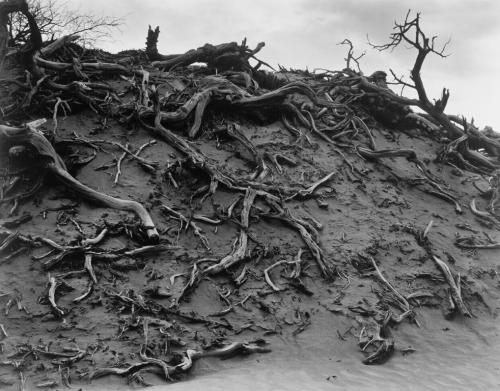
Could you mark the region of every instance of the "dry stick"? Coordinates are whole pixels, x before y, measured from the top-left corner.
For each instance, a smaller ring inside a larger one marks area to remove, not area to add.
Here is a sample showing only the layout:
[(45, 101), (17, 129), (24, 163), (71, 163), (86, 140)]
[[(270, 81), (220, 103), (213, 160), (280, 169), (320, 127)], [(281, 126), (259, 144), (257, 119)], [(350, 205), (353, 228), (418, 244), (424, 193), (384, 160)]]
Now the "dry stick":
[(82, 242), (82, 246), (85, 247), (91, 245), (95, 245), (102, 241), (107, 233), (108, 233), (108, 229), (106, 228), (104, 228), (95, 238), (85, 239)]
[(433, 221), (432, 219), (431, 219), (424, 230), (421, 236), (421, 237), (422, 240), (426, 239), (426, 238), (432, 227), (434, 222)]
[(500, 196), (500, 173), (498, 170), (490, 181), (490, 188), (491, 194), (487, 209), (492, 215), (495, 215), (495, 210), (496, 204)]
[(199, 101), (196, 107), (195, 112), (195, 117), (194, 122), (188, 134), (190, 138), (195, 138), (198, 133), (201, 126), (204, 112), (210, 101), (212, 95), (215, 88), (211, 89), (208, 89), (202, 92), (202, 96)]
[(69, 174), (62, 160), (48, 140), (34, 127), (45, 121), (37, 121), (36, 124), (28, 124), (23, 128), (19, 128), (2, 125), (0, 125), (0, 142), (7, 146), (18, 145), (24, 143), (30, 143), (37, 150), (39, 154), (51, 160), (47, 165), (48, 170), (55, 176), (55, 178), (74, 191), (82, 197), (86, 199), (111, 208), (130, 211), (136, 213), (142, 222), (148, 236), (151, 240), (158, 241), (159, 235), (155, 227), (153, 220), (143, 205), (135, 201), (118, 199), (94, 190), (80, 182)]
[(323, 252), (304, 225), (304, 221), (292, 216), (289, 210), (280, 206), (276, 203), (269, 200), (265, 200), (279, 213), (275, 214), (263, 214), (263, 216), (280, 220), (286, 223), (297, 230), (305, 243), (309, 249), (322, 273), (326, 277), (332, 277), (332, 271), (330, 266), (326, 265)]
[(203, 274), (212, 275), (227, 269), (245, 259), (248, 242), (248, 235), (247, 231), (249, 226), (249, 214), (257, 193), (254, 189), (248, 188), (243, 201), (243, 208), (241, 214), (241, 225), (239, 237), (236, 246), (231, 253), (224, 257), (220, 262), (205, 269), (204, 268)]
[(168, 379), (175, 374), (188, 371), (192, 366), (195, 360), (206, 357), (231, 357), (237, 354), (267, 353), (272, 351), (268, 348), (260, 346), (256, 343), (250, 342), (236, 342), (221, 348), (207, 351), (199, 351), (190, 349), (185, 352), (183, 361), (179, 364), (175, 366), (170, 366), (162, 360), (154, 359), (146, 356), (144, 350), (144, 345), (141, 350), (141, 357), (145, 362), (136, 363), (126, 368), (103, 368), (95, 370), (89, 377), (90, 380), (109, 375), (125, 376), (130, 375), (144, 368), (151, 368), (152, 365), (159, 366), (162, 370), (162, 374)]
[(55, 299), (55, 295), (57, 287), (57, 281), (55, 277), (51, 277), (49, 273), (49, 287), (48, 296), (49, 302), (57, 315), (61, 317), (65, 315), (66, 314), (63, 310), (58, 307), (56, 302)]
[(414, 150), (409, 149), (377, 150), (377, 151), (359, 146), (356, 146), (356, 150), (361, 157), (372, 159), (375, 159), (391, 157), (404, 157), (415, 164), (420, 171), (426, 176), (427, 183), (428, 183), (439, 190), (423, 189), (419, 189), (422, 191), (447, 201), (455, 205), (456, 212), (461, 214), (462, 210), (460, 204), (456, 198), (441, 188), (441, 186), (434, 181), (422, 162), (418, 158)]
[(149, 239), (155, 241), (159, 241), (159, 235), (152, 219), (148, 212), (143, 205), (135, 201), (116, 198), (99, 192), (83, 184), (71, 176), (68, 172), (58, 165), (51, 163), (48, 167), (58, 180), (70, 188), (81, 196), (96, 203), (115, 209), (130, 211), (136, 213), (142, 222), (144, 228)]
[(286, 129), (299, 139), (304, 138), (305, 138), (309, 145), (313, 145), (308, 135), (303, 133), (298, 129), (291, 125), (287, 120), (285, 115), (282, 115), (282, 119), (281, 117), (282, 122)]
[(276, 286), (271, 279), (269, 275), (269, 271), (278, 266), (289, 262), (285, 260), (280, 260), (267, 268), (264, 270), (264, 274), (266, 282), (270, 285), (273, 290), (277, 292), (280, 291), (282, 290)]
[(241, 132), (237, 124), (229, 124), (226, 130), (229, 135), (234, 138), (238, 140), (245, 148), (249, 150), (252, 156), (257, 167), (256, 173), (252, 174), (252, 179), (256, 179), (260, 180), (264, 179), (267, 174), (269, 170), (264, 160), (263, 155), (243, 132)]
[(207, 250), (211, 251), (207, 237), (203, 234), (201, 228), (193, 221), (189, 219), (179, 212), (163, 204), (159, 207), (163, 212), (174, 216), (179, 219), (186, 224), (186, 227), (189, 226), (193, 229), (193, 233), (198, 237)]
[(377, 265), (373, 257), (369, 257), (380, 279), (384, 282), (400, 301), (406, 311), (410, 310), (410, 306), (408, 302), (405, 297), (400, 294), (392, 285), (383, 275)]
[(92, 254), (85, 254), (84, 268), (87, 270), (90, 276), (93, 283), (96, 284), (97, 284), (97, 278), (93, 269), (92, 264)]
[(147, 143), (140, 147), (138, 151), (134, 153), (128, 148), (128, 144), (125, 146), (117, 142), (108, 140), (98, 139), (89, 140), (83, 137), (79, 136), (75, 134), (75, 139), (81, 141), (88, 143), (92, 146), (92, 143), (99, 144), (107, 144), (112, 145), (122, 150), (131, 159), (137, 160), (137, 162), (150, 171), (155, 171), (158, 166), (158, 163), (141, 157), (139, 155), (142, 150), (149, 145), (153, 144), (157, 141), (153, 140)]
[(170, 374), (173, 370), (173, 367), (168, 366), (165, 361), (147, 356), (146, 352), (148, 344), (148, 339), (149, 321), (146, 316), (143, 320), (143, 325), (144, 343), (140, 350), (140, 356), (142, 360), (158, 366), (163, 369), (163, 373), (165, 377), (165, 381), (170, 379)]
[(235, 201), (232, 202), (229, 206), (226, 213), (227, 214), (227, 218), (230, 219), (232, 217), (232, 213), (234, 209), (239, 202), (241, 198), (241, 194), (240, 196), (239, 194)]
[(206, 224), (217, 225), (221, 224), (223, 221), (219, 219), (212, 219), (206, 216), (197, 214), (193, 214), (195, 215), (192, 215), (192, 219), (195, 220), (206, 223)]
[(140, 146), (134, 155), (135, 157), (139, 157), (139, 156), (146, 147), (156, 144), (157, 141), (153, 139), (146, 143)]
[(181, 363), (175, 367), (183, 371), (190, 369), (194, 360), (205, 357), (231, 357), (238, 353), (246, 354), (257, 353), (267, 353), (271, 351), (269, 348), (262, 347), (255, 343), (236, 342), (221, 348), (208, 351), (187, 350), (185, 354), (185, 360)]
[(488, 244), (471, 244), (465, 243), (458, 238), (455, 242), (455, 246), (465, 249), (500, 249), (500, 242), (496, 242)]
[(5, 338), (9, 337), (8, 336), (8, 333), (7, 333), (3, 324), (0, 324), (0, 330), (3, 336), (2, 339)]
[(309, 196), (320, 186), (331, 179), (337, 172), (338, 171), (333, 171), (322, 178), (315, 182), (307, 188), (299, 191), (291, 196), (285, 199), (285, 201), (288, 201), (295, 198), (295, 197), (299, 197), (304, 198)]
[(173, 176), (171, 172), (169, 171), (167, 174), (168, 177), (170, 181), (175, 189), (178, 189), (179, 187)]
[(343, 160), (349, 167), (353, 175), (354, 175), (355, 168), (354, 167), (351, 162), (347, 159), (344, 153), (337, 147), (342, 145), (340, 144), (339, 144), (332, 140), (327, 136), (319, 131), (316, 126), (314, 119), (312, 115), (309, 111), (306, 111), (307, 115), (308, 113), (311, 128), (316, 135), (326, 141), (331, 145), (333, 150), (338, 154), (340, 155)]
[(276, 286), (271, 279), (269, 275), (269, 271), (278, 266), (284, 264), (292, 265), (296, 265), (296, 267), (289, 278), (298, 278), (301, 272), (300, 269), (300, 264), (302, 261), (301, 257), (302, 253), (302, 249), (299, 249), (296, 259), (292, 261), (281, 260), (275, 263), (264, 270), (265, 281), (269, 284), (274, 291), (281, 291), (281, 289)]
[(57, 128), (58, 124), (57, 117), (58, 109), (61, 104), (63, 105), (62, 108), (66, 115), (66, 110), (71, 111), (70, 107), (67, 102), (62, 100), (61, 100), (58, 96), (53, 111), (53, 137), (57, 136)]
[[(119, 177), (121, 174), (121, 165), (123, 161), (127, 154), (127, 152), (124, 152), (120, 157), (118, 161), (117, 162), (117, 170), (114, 181), (114, 185), (117, 185), (118, 183)], [(129, 144), (128, 143), (125, 145), (125, 149), (129, 150), (128, 149)]]
[(21, 391), (25, 391), (26, 382), (27, 378), (24, 375), (22, 371), (19, 371), (20, 383), (20, 389)]
[(151, 366), (151, 363), (147, 362), (141, 362), (132, 365), (126, 368), (104, 368), (98, 369), (89, 375), (89, 380), (97, 379), (98, 378), (109, 375), (125, 376), (133, 373), (140, 369)]
[(301, 263), (303, 262), (302, 258), (303, 250), (302, 248), (299, 248), (299, 250), (294, 261), (290, 262), (296, 266), (290, 275), (290, 278), (295, 279), (295, 278), (299, 278), (301, 273)]
[(432, 255), (433, 259), (442, 272), (451, 289), (451, 295), (455, 304), (459, 311), (461, 315), (467, 317), (471, 317), (471, 315), (464, 303), (461, 296), (461, 288), (456, 283), (460, 284), (460, 278), (457, 278), (456, 282), (449, 267), (446, 263), (436, 256)]
[(425, 189), (419, 189), (422, 191), (429, 194), (442, 199), (451, 203), (455, 205), (455, 209), (456, 213), (462, 214), (463, 212), (460, 204), (456, 198), (442, 191), (437, 190)]
[[(94, 63), (81, 63), (82, 69), (88, 69), (104, 71), (114, 71), (127, 74), (130, 73), (128, 69), (121, 65), (114, 63), (105, 63), (98, 62)], [(58, 71), (62, 71), (73, 67), (73, 64), (69, 63), (65, 63), (52, 61), (40, 58), (37, 54), (34, 59), (38, 66), (51, 69)]]
[(473, 198), (470, 203), (470, 208), (472, 212), (474, 215), (484, 219), (498, 226), (499, 222), (493, 215), (488, 212), (478, 210), (476, 204), (475, 198)]
[(74, 304), (75, 303), (78, 303), (86, 298), (91, 294), (93, 290), (94, 284), (91, 280), (87, 286), (87, 290), (81, 295), (73, 299)]
[(371, 146), (372, 150), (376, 150), (376, 144), (374, 138), (370, 129), (360, 117), (356, 116), (354, 116), (353, 120), (353, 124), (356, 120), (357, 121), (361, 124), (361, 126), (366, 132), (369, 138), (370, 142), (370, 148)]

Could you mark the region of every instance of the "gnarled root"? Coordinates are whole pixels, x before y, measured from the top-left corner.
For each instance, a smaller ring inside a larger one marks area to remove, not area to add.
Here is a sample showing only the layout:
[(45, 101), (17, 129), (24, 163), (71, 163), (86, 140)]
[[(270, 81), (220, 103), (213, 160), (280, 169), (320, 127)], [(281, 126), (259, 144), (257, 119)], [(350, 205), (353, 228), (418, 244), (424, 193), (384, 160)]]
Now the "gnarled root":
[(8, 148), (17, 145), (28, 143), (41, 155), (40, 157), (46, 161), (46, 166), (51, 173), (62, 183), (73, 190), (82, 197), (98, 204), (115, 209), (130, 211), (138, 215), (146, 231), (148, 238), (153, 241), (159, 241), (159, 236), (151, 217), (143, 205), (135, 201), (119, 199), (99, 192), (83, 184), (69, 174), (64, 163), (53, 147), (41, 132), (35, 128), (45, 120), (39, 120), (20, 128), (0, 125), (0, 144)]
[(249, 222), (249, 213), (256, 196), (256, 190), (248, 188), (243, 203), (243, 209), (241, 213), (241, 227), (237, 245), (233, 251), (222, 259), (220, 262), (205, 269), (203, 273), (208, 275), (215, 274), (227, 269), (232, 266), (243, 260), (246, 256), (248, 240), (248, 233), (247, 233)]
[(215, 349), (210, 351), (202, 351), (189, 349), (184, 354), (184, 360), (179, 364), (174, 366), (168, 365), (165, 361), (145, 356), (144, 349), (141, 349), (141, 358), (147, 361), (137, 363), (125, 368), (101, 368), (90, 374), (89, 378), (90, 380), (109, 375), (126, 376), (131, 375), (142, 369), (148, 368), (160, 367), (163, 375), (168, 379), (173, 375), (188, 371), (192, 366), (194, 360), (206, 357), (215, 357), (228, 358), (240, 354), (267, 353), (272, 350), (262, 345), (266, 342), (260, 340), (253, 342), (235, 342), (219, 349)]

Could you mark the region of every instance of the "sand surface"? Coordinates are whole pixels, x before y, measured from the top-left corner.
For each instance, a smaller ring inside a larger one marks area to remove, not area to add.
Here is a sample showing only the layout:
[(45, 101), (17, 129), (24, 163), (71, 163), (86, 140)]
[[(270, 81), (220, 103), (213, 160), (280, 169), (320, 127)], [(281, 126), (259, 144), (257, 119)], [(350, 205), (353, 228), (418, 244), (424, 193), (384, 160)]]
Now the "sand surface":
[[(413, 148), (435, 176), (443, 179), (454, 190), (465, 212), (457, 215), (453, 205), (394, 179), (391, 172), (408, 179), (420, 175), (416, 167), (403, 158), (386, 159), (381, 163), (365, 161), (353, 153), (346, 156), (367, 174), (360, 180), (354, 180), (335, 152), (316, 140), (313, 148), (296, 142), (279, 122), (263, 123), (243, 118), (232, 118), (259, 149), (272, 153), (278, 152), (298, 160), (298, 167), (283, 166), (283, 175), (273, 174), (270, 180), (283, 186), (298, 183), (309, 184), (336, 170), (331, 180), (317, 190), (322, 205), (314, 199), (291, 201), (288, 208), (296, 215), (320, 222), (319, 240), (328, 262), (341, 272), (333, 282), (322, 279), (312, 257), (305, 251), (304, 285), (313, 293), (310, 297), (287, 284), (289, 269), (276, 268), (271, 277), (282, 290), (273, 294), (263, 277), (263, 269), (282, 259), (293, 260), (300, 248), (306, 248), (298, 233), (274, 220), (251, 218), (249, 233), (260, 246), (268, 248), (270, 256), (248, 261), (249, 279), (238, 288), (227, 274), (203, 282), (180, 303), (181, 310), (232, 325), (228, 328), (190, 324), (173, 318), (175, 334), (193, 349), (217, 341), (225, 343), (265, 338), (273, 352), (229, 359), (208, 358), (197, 361), (190, 372), (171, 385), (152, 373), (144, 377), (159, 390), (221, 389), (248, 390), (282, 389), (287, 390), (318, 389), (451, 390), (496, 389), (500, 387), (500, 343), (498, 313), (500, 307), (499, 250), (462, 251), (453, 244), (456, 236), (488, 234), (495, 242), (500, 240), (499, 231), (479, 224), (466, 205), (479, 194), (469, 178), (476, 177), (478, 187), (487, 188), (486, 182), (473, 173), (456, 174), (452, 167), (432, 162), (440, 146), (421, 136), (375, 128), (374, 135), (379, 148)], [(47, 273), (32, 256), (46, 253), (49, 248), (30, 249), (0, 263), (0, 309), (13, 297), (19, 298), (31, 315), (12, 307), (8, 315), (2, 310), (0, 320), (9, 335), (3, 341), (2, 362), (22, 344), (49, 346), (55, 352), (72, 345), (92, 352), (69, 368), (73, 388), (89, 390), (121, 390), (131, 388), (124, 378), (110, 376), (88, 382), (85, 376), (94, 369), (140, 362), (138, 353), (143, 342), (142, 327), (132, 326), (130, 310), (110, 298), (109, 292), (133, 291), (147, 297), (150, 287), (161, 287), (176, 297), (181, 293), (187, 276), (177, 277), (172, 286), (168, 278), (179, 273), (189, 273), (193, 261), (206, 257), (219, 259), (230, 252), (239, 227), (230, 221), (217, 227), (199, 222), (211, 246), (209, 252), (192, 232), (177, 232), (178, 222), (160, 213), (159, 204), (164, 204), (190, 215), (189, 198), (207, 179), (184, 170), (173, 173), (180, 187), (176, 190), (160, 170), (155, 175), (144, 171), (136, 162), (125, 159), (119, 183), (113, 187), (115, 168), (97, 169), (114, 161), (112, 155), (100, 151), (94, 160), (74, 173), (77, 179), (103, 192), (144, 202), (161, 231), (178, 249), (139, 258), (126, 265), (94, 264), (99, 283), (89, 298), (77, 305), (70, 301), (84, 291), (89, 279), (85, 275), (66, 280), (75, 289), (57, 298), (59, 305), (72, 311), (62, 320), (52, 315), (47, 300)], [(83, 237), (69, 217), (77, 221), (86, 237), (94, 237), (106, 223), (132, 221), (133, 215), (87, 204), (49, 179), (34, 199), (21, 202), (17, 214), (29, 213), (33, 218), (15, 229), (24, 234), (39, 235), (66, 244)], [(420, 327), (408, 320), (392, 328), (396, 343), (396, 353), (383, 365), (366, 366), (361, 361), (365, 356), (356, 343), (363, 324), (370, 320), (355, 308), (376, 309), (387, 292), (374, 272), (360, 273), (352, 265), (359, 253), (373, 255), (384, 275), (404, 296), (421, 289), (430, 292), (432, 297), (413, 302)], [(435, 221), (428, 237), (436, 254), (447, 260), (454, 271), (461, 274), (464, 300), (474, 317), (446, 320), (442, 312), (447, 300), (446, 285), (439, 270), (405, 227), (423, 230), (430, 220)], [(152, 138), (144, 129), (127, 129), (110, 120), (110, 127), (100, 130), (96, 117), (88, 110), (59, 121), (59, 133), (64, 138), (75, 132), (82, 136), (115, 140), (137, 148)], [(206, 134), (194, 144), (228, 171), (240, 173), (249, 165), (247, 153), (236, 140), (219, 140)], [(29, 357), (22, 369), (29, 389), (48, 378), (60, 382), (59, 368), (44, 357)], [(200, 198), (196, 198), (197, 212), (213, 217), (218, 208), (226, 209), (238, 196), (222, 189), (199, 205)], [(180, 155), (160, 141), (144, 150), (142, 157), (160, 162), (163, 167)], [(0, 389), (19, 390), (19, 374), (10, 366), (0, 366)], [(238, 306), (226, 316), (211, 316), (227, 307), (218, 292), (230, 290), (233, 304), (251, 294), (245, 309)], [(107, 249), (134, 248), (138, 244), (119, 233), (106, 239), (100, 246)], [(159, 332), (161, 325), (149, 326), (151, 348), (159, 352), (167, 338)], [(76, 256), (50, 272), (54, 274), (80, 269), (82, 260)], [(8, 220), (9, 205), (2, 205), (0, 223)], [(154, 299), (167, 307), (173, 298)], [(79, 146), (73, 150), (89, 155), (89, 149)], [(241, 272), (243, 265), (234, 268), (233, 277)], [(121, 152), (104, 146), (118, 158)], [(478, 198), (479, 208), (484, 209), (486, 202)]]

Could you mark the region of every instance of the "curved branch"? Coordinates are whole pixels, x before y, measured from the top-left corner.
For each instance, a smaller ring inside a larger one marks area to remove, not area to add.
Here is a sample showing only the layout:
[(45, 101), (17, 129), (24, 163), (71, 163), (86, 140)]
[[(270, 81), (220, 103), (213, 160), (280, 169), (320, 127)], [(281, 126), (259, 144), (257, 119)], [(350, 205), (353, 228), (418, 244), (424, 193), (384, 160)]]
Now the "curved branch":
[(23, 128), (18, 128), (0, 125), (0, 144), (6, 148), (17, 145), (27, 143), (34, 147), (39, 154), (41, 159), (46, 162), (46, 166), (55, 178), (84, 198), (110, 208), (129, 211), (133, 212), (138, 215), (146, 231), (148, 238), (153, 241), (159, 241), (159, 236), (151, 217), (143, 205), (135, 201), (119, 199), (99, 192), (83, 184), (69, 174), (64, 163), (51, 144), (40, 131), (36, 130), (36, 127), (45, 121), (38, 121), (35, 123), (28, 124)]

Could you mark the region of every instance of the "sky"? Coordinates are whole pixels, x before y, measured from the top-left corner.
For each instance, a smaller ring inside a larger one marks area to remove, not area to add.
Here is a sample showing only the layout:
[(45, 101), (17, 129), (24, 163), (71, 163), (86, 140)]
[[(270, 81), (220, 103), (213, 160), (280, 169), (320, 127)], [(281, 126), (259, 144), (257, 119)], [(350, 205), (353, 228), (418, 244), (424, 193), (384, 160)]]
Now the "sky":
[(447, 48), (447, 58), (429, 56), (422, 69), (422, 75), (429, 97), (438, 99), (444, 86), (449, 89), (451, 93), (446, 112), (465, 116), (481, 128), (487, 124), (500, 132), (500, 100), (498, 96), (500, 89), (500, 1), (492, 0), (280, 0), (71, 0), (70, 7), (98, 15), (122, 17), (124, 22), (120, 29), (115, 31), (110, 39), (95, 43), (99, 47), (114, 52), (126, 49), (143, 48), (148, 25), (161, 27), (158, 48), (161, 54), (181, 53), (208, 43), (215, 44), (241, 40), (246, 36), (251, 47), (264, 40), (266, 45), (257, 56), (274, 66), (280, 64), (288, 68), (324, 68), (337, 71), (345, 66), (346, 47), (337, 44), (345, 38), (352, 40), (357, 53), (367, 52), (361, 60), (361, 69), (367, 75), (378, 69), (408, 76), (416, 55), (415, 51), (402, 47), (390, 52), (377, 52), (369, 46), (368, 39), (374, 43), (386, 43), (395, 21), (402, 21), (409, 9), (421, 12), (421, 25), (428, 36), (438, 35), (437, 44), (452, 39)]

